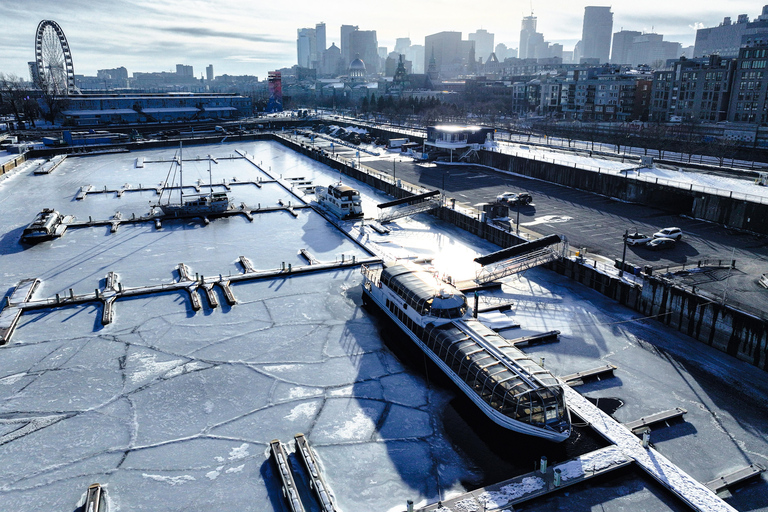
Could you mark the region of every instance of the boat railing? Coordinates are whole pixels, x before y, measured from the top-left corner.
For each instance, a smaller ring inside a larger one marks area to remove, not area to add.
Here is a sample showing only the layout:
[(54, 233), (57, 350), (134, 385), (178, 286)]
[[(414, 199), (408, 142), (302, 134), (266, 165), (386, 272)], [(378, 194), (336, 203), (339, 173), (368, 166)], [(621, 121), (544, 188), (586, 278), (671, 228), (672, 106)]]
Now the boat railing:
[(380, 280), (381, 269), (372, 269), (365, 265), (361, 265), (360, 271), (363, 276), (375, 286), (381, 287)]

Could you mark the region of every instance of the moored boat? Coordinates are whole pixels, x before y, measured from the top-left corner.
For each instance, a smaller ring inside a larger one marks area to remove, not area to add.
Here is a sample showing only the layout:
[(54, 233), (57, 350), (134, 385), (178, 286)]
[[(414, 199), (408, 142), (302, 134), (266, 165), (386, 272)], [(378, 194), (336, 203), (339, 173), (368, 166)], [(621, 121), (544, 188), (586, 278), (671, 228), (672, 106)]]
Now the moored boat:
[(318, 203), (330, 211), (336, 216), (343, 220), (362, 218), (363, 214), (360, 195), (359, 191), (351, 187), (340, 183), (330, 185), (326, 187), (322, 186), (315, 187), (315, 195)]
[(378, 268), (363, 267), (363, 304), (376, 306), (394, 322), (453, 382), (493, 422), (507, 429), (557, 442), (565, 441), (571, 434), (570, 414), (566, 406), (562, 386), (554, 376), (489, 328), (472, 318), (464, 294), (449, 284), (444, 282), (425, 269), (410, 263), (394, 263)]
[(63, 216), (57, 211), (50, 208), (46, 208), (36, 215), (34, 221), (27, 226), (23, 231), (21, 237), (22, 242), (31, 244), (51, 240), (60, 236), (66, 231), (67, 227), (63, 222)]
[(172, 201), (170, 191), (166, 202), (162, 203), (162, 192), (161, 199), (156, 206), (159, 206), (165, 215), (176, 217), (188, 217), (203, 216), (225, 212), (232, 208), (232, 201), (227, 192), (213, 192), (211, 165), (213, 158), (209, 156), (209, 166), (210, 192), (206, 194), (188, 194), (185, 196), (183, 188), (183, 157), (180, 145), (179, 157), (174, 159), (171, 168), (172, 171), (174, 164), (178, 166), (179, 174), (179, 198), (178, 202)]

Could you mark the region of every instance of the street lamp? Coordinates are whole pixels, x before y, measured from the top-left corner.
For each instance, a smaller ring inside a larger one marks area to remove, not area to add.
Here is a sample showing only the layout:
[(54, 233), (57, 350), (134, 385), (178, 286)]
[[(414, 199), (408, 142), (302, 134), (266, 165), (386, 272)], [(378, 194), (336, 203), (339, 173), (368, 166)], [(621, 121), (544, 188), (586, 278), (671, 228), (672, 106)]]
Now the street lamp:
[(628, 234), (628, 230), (625, 230), (625, 234), (623, 236), (624, 243), (623, 248), (623, 252), (621, 264), (621, 268), (619, 270), (619, 275), (620, 279), (623, 276), (625, 263), (627, 244)]

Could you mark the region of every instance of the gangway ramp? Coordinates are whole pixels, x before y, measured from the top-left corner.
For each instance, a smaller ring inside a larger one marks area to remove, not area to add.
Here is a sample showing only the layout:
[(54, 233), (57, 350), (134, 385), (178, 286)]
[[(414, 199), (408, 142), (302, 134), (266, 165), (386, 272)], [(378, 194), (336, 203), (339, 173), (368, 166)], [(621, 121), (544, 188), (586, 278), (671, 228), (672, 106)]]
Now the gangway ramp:
[(378, 221), (381, 225), (400, 218), (407, 217), (440, 207), (441, 201), (439, 197), (440, 193), (438, 190), (429, 192), (408, 197), (376, 205), (380, 210)]
[(478, 257), (473, 260), (481, 265), (476, 275), (476, 282), (479, 284), (492, 282), (523, 271), (555, 260), (559, 258), (563, 243), (560, 236), (553, 234), (528, 242), (517, 245), (483, 256)]

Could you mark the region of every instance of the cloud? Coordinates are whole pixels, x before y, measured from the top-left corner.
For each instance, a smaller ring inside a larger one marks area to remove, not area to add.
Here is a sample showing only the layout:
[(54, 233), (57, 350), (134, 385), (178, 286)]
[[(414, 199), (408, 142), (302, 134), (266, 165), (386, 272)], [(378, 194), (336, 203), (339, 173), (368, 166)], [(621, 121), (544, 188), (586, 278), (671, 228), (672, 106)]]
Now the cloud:
[(692, 24), (688, 25), (688, 27), (692, 29), (694, 31), (696, 31), (700, 29), (705, 28), (705, 26), (703, 23), (699, 22), (695, 22)]
[(207, 37), (226, 38), (258, 43), (285, 43), (290, 41), (287, 38), (278, 36), (273, 36), (257, 34), (251, 34), (217, 30), (203, 27), (170, 27), (159, 30), (176, 34)]

